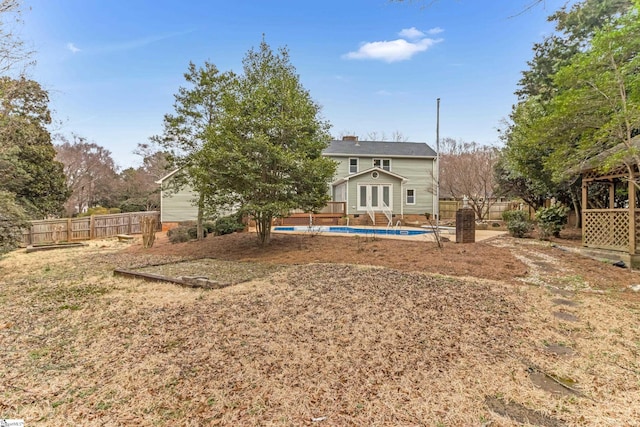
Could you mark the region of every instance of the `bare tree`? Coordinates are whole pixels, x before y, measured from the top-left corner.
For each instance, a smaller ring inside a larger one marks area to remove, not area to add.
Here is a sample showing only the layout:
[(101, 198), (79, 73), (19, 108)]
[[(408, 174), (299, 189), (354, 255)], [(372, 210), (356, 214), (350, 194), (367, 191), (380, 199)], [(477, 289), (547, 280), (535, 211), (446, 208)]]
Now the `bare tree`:
[(25, 63), (31, 56), (33, 52), (27, 49), (23, 41), (17, 36), (15, 27), (21, 23), (21, 12), (20, 8), (21, 0), (0, 0), (0, 73), (4, 74), (11, 70), (17, 65), (24, 62), (25, 67), (29, 63)]
[(387, 140), (387, 136), (385, 132), (384, 131), (380, 132), (374, 131), (372, 131), (367, 133), (367, 140), (372, 141), (385, 141)]
[(398, 130), (394, 130), (389, 137), (384, 131), (379, 132), (377, 131), (367, 132), (367, 139), (371, 141), (377, 141), (400, 142), (407, 142), (409, 137), (405, 137), (403, 133)]
[(396, 130), (392, 132), (391, 137), (391, 141), (396, 142), (406, 142), (408, 141), (408, 137), (405, 136), (401, 131), (397, 130)]
[(111, 156), (111, 152), (95, 143), (89, 142), (84, 138), (74, 134), (71, 141), (62, 135), (57, 135), (57, 139), (63, 143), (56, 145), (57, 158), (64, 166), (64, 170), (71, 195), (66, 206), (67, 214), (71, 215), (86, 211), (86, 209), (100, 205), (107, 207), (113, 203), (118, 176), (116, 166)]
[(478, 220), (484, 220), (488, 214), (491, 206), (495, 201), (495, 193), (494, 166), (498, 159), (498, 150), (494, 147), (481, 145), (474, 142), (457, 141), (451, 138), (443, 138), (440, 147), (440, 180), (441, 196), (450, 197), (456, 200), (462, 200), (465, 196), (469, 199), (470, 206), (475, 212)]

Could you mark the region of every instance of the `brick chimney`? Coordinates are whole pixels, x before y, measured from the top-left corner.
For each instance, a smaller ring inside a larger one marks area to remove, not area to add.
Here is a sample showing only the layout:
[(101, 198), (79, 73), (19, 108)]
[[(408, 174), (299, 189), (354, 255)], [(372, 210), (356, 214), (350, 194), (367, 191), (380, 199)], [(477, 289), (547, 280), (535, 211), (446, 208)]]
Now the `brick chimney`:
[(358, 136), (350, 135), (345, 135), (347, 136), (343, 136), (342, 139), (344, 141), (352, 141), (357, 142), (358, 140)]

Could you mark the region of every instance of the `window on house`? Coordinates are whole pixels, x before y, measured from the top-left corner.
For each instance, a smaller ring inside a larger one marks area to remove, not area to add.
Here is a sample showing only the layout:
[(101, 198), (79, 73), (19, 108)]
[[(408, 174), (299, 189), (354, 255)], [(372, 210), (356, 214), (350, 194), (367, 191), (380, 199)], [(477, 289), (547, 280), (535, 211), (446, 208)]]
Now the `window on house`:
[(387, 171), (391, 171), (391, 160), (389, 159), (373, 159), (373, 166), (376, 167), (380, 168)]
[(359, 208), (366, 208), (368, 199), (367, 196), (368, 195), (367, 186), (363, 185), (359, 187), (359, 202), (358, 204)]
[(414, 205), (415, 203), (415, 190), (413, 189), (407, 189), (406, 192), (406, 204), (409, 205)]
[(354, 174), (358, 172), (358, 158), (350, 158), (349, 161), (349, 172), (350, 174)]

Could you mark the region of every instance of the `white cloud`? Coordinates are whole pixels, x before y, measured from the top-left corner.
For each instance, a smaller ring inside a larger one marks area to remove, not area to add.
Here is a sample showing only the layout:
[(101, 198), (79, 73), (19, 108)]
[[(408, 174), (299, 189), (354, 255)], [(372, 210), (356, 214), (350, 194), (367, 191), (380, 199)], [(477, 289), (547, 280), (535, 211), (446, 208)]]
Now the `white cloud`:
[(430, 35), (434, 35), (439, 34), (445, 31), (443, 29), (439, 27), (435, 27), (435, 28), (430, 29), (426, 32)]
[(354, 52), (350, 52), (344, 55), (343, 58), (350, 59), (368, 59), (381, 60), (389, 63), (411, 59), (417, 53), (425, 51), (438, 42), (442, 41), (442, 39), (423, 38), (414, 42), (410, 42), (402, 39), (387, 41), (370, 42), (362, 44), (358, 50)]
[(411, 40), (418, 39), (420, 39), (426, 35), (421, 31), (415, 28), (416, 27), (412, 27), (410, 28), (401, 30), (398, 35), (403, 38)]
[(81, 49), (80, 49), (73, 44), (75, 43), (68, 42), (66, 46), (68, 50), (75, 54), (76, 53), (81, 51)]

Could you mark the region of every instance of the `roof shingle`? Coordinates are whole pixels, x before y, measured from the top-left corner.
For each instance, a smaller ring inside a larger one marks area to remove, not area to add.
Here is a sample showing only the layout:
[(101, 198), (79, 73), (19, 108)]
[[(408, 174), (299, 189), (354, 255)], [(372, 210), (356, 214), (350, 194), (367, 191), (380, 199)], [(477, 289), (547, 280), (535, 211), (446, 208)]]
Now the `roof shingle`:
[(436, 152), (425, 143), (403, 142), (371, 141), (356, 141), (334, 140), (330, 142), (330, 144), (323, 152), (324, 155), (339, 156), (381, 156), (404, 157), (436, 157)]

